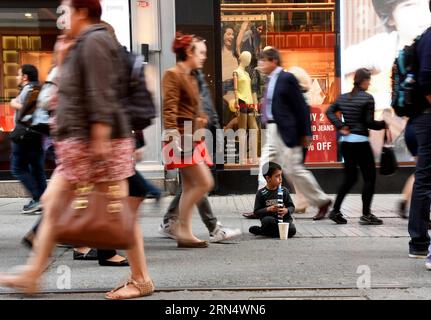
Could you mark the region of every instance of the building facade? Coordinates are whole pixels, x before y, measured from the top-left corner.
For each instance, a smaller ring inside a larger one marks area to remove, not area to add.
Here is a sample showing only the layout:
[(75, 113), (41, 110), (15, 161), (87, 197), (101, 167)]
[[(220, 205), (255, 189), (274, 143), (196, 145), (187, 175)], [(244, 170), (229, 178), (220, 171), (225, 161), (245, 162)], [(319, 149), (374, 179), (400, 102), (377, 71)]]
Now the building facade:
[[(310, 105), (313, 136), (305, 164), (314, 171), (326, 191), (335, 192), (335, 187), (328, 177), (341, 174), (342, 159), (338, 150), (338, 136), (334, 126), (330, 124), (325, 115), (326, 108), (335, 101), (338, 94), (352, 88), (352, 75), (357, 68), (366, 67), (374, 71), (370, 91), (376, 98), (376, 118), (388, 121), (395, 139), (394, 143), (398, 161), (405, 167), (391, 184), (395, 190), (413, 166), (412, 158), (407, 151), (403, 137), (404, 120), (394, 116), (390, 108), (390, 70), (397, 51), (403, 44), (398, 39), (403, 30), (384, 25), (381, 12), (391, 13), (395, 6), (374, 6), (372, 0), (153, 0), (102, 0), (105, 20), (113, 25), (121, 43), (137, 53), (143, 54), (146, 61), (147, 84), (153, 94), (159, 115), (144, 134), (147, 142), (143, 161), (137, 167), (151, 179), (175, 178), (175, 173), (164, 171), (161, 154), (161, 81), (164, 71), (175, 64), (175, 57), (171, 51), (171, 44), (176, 30), (194, 34), (207, 40), (208, 58), (204, 71), (211, 90), (222, 127), (227, 132), (230, 128), (235, 133), (242, 128), (247, 134), (224, 138), (223, 147), (226, 155), (216, 168), (217, 193), (255, 190), (256, 180), (255, 172), (262, 140), (260, 120), (260, 103), (263, 92), (263, 79), (257, 68), (259, 56), (265, 47), (270, 46), (280, 49), (283, 68), (301, 67), (308, 75), (307, 98)], [(24, 63), (31, 63), (39, 67), (42, 82), (51, 65), (53, 45), (58, 34), (56, 22), (62, 11), (57, 11), (59, 2), (55, 0), (23, 0), (11, 6), (9, 1), (0, 1), (0, 56), (2, 63), (0, 74), (0, 179), (11, 179), (9, 168), (10, 152), (8, 134), (13, 128), (13, 111), (7, 104), (18, 92), (15, 79), (18, 67)], [(240, 56), (248, 51), (252, 59), (246, 69), (250, 79), (250, 88), (241, 94), (248, 101), (246, 114), (239, 112), (233, 92), (234, 80), (233, 74), (238, 67)], [(382, 132), (372, 132), (370, 138), (377, 160), (383, 143)], [(47, 170), (53, 169), (52, 161), (47, 163)], [(377, 50), (379, 43), (384, 45), (385, 50)]]

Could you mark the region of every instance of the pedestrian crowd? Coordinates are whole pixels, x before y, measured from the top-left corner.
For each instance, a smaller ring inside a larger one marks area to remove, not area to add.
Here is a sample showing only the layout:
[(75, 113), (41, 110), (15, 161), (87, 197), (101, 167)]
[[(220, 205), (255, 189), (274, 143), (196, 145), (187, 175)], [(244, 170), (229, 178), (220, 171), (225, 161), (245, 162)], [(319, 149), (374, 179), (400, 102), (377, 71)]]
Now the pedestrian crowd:
[[(137, 218), (142, 199), (150, 197), (160, 200), (162, 193), (135, 169), (135, 164), (140, 160), (145, 143), (143, 131), (156, 115), (151, 95), (146, 88), (142, 60), (121, 46), (112, 27), (101, 20), (102, 9), (99, 0), (62, 0), (69, 9), (70, 26), (61, 32), (54, 49), (55, 55), (51, 70), (43, 86), (39, 81), (37, 67), (25, 64), (20, 67), (17, 79), (21, 92), (10, 104), (15, 110), (15, 130), (11, 133), (12, 145), (11, 171), (31, 195), (30, 202), (23, 207), (23, 214), (42, 214), (34, 227), (24, 236), (23, 241), (32, 251), (26, 266), (18, 271), (0, 275), (0, 284), (27, 293), (35, 293), (55, 245), (71, 246), (74, 260), (97, 260), (100, 266), (130, 267), (131, 273), (127, 282), (107, 293), (106, 299), (128, 299), (150, 295), (156, 290), (146, 264), (144, 241)], [(316, 207), (315, 220), (330, 219), (337, 224), (349, 223), (341, 209), (343, 201), (357, 181), (358, 167), (363, 177), (361, 225), (381, 225), (384, 221), (372, 213), (372, 200), (375, 190), (376, 166), (369, 139), (369, 130), (388, 130), (387, 122), (374, 120), (375, 109), (373, 96), (367, 92), (370, 85), (372, 71), (364, 68), (356, 69), (352, 91), (340, 95), (326, 111), (327, 117), (339, 132), (344, 169), (344, 177), (334, 201), (323, 191), (315, 177), (304, 165), (304, 157), (311, 140), (310, 107), (307, 100), (308, 76), (301, 68), (283, 70), (280, 52), (276, 48), (266, 47), (260, 55), (259, 70), (265, 80), (261, 112), (264, 137), (259, 162), (258, 186), (253, 211), (243, 216), (260, 220), (260, 224), (250, 227), (249, 232), (257, 236), (280, 237), (278, 223), (288, 223), (288, 238), (295, 237), (296, 229), (293, 215), (298, 207)], [(212, 171), (215, 167), (212, 149), (218, 144), (207, 136), (221, 127), (202, 68), (207, 58), (206, 41), (198, 36), (177, 32), (171, 46), (178, 63), (165, 72), (162, 83), (162, 154), (166, 170), (179, 170), (180, 186), (158, 228), (161, 234), (175, 240), (178, 248), (206, 248), (212, 243), (232, 239), (241, 235), (241, 230), (223, 225), (213, 212), (208, 197), (215, 184)], [(410, 242), (409, 255), (413, 258), (426, 258), (426, 267), (431, 270), (430, 238), (428, 233), (431, 197), (431, 30), (427, 29), (416, 46), (418, 65), (416, 72), (418, 102), (415, 115), (410, 117), (406, 131), (411, 152), (418, 158), (412, 194), (400, 202), (400, 212), (405, 216), (410, 202), (409, 223)], [(192, 216), (195, 205), (209, 233), (209, 242), (193, 235)], [(101, 233), (96, 232), (100, 220), (94, 219), (90, 223), (78, 225), (83, 212), (100, 216), (105, 213), (113, 222)], [(48, 184), (44, 171), (45, 151), (54, 148), (56, 167)], [(288, 188), (282, 186), (284, 175), (299, 197), (292, 198)], [(60, 227), (67, 214), (77, 218), (65, 228)], [(117, 254), (117, 249), (126, 249), (126, 257)], [(241, 59), (245, 66), (248, 58), (245, 54)]]

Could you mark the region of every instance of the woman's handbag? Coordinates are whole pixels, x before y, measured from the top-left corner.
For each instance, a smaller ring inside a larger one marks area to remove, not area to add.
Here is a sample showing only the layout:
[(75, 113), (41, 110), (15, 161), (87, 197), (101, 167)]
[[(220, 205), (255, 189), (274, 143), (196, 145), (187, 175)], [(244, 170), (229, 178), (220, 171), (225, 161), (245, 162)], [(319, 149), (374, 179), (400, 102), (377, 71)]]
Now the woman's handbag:
[(76, 246), (84, 246), (102, 249), (128, 249), (132, 247), (134, 243), (135, 232), (136, 212), (131, 198), (123, 197), (119, 196), (120, 189), (119, 186), (110, 186), (107, 193), (95, 191), (93, 186), (78, 187), (75, 192), (71, 191), (66, 193), (65, 206), (65, 211), (61, 213), (56, 220), (54, 228), (56, 235), (56, 242), (68, 244)]
[(388, 134), (390, 137), (390, 132), (387, 128), (385, 131), (384, 140), (384, 144), (382, 148), (382, 151), (380, 161), (380, 174), (386, 176), (391, 175), (395, 173), (398, 167), (398, 165), (395, 154), (393, 149), (393, 145), (389, 144), (388, 143)]

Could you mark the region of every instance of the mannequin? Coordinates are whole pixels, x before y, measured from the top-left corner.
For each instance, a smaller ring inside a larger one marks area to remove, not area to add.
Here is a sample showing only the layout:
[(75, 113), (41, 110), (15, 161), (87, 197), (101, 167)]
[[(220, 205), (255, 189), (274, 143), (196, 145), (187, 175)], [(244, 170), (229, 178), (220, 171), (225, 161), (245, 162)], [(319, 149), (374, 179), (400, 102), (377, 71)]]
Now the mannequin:
[[(252, 56), (250, 52), (245, 51), (240, 54), (239, 60), (240, 64), (233, 74), (235, 101), (235, 106), (237, 111), (238, 123), (239, 129), (243, 129), (246, 131), (239, 134), (240, 144), (240, 164), (258, 164), (257, 153), (257, 132), (258, 128), (256, 120), (257, 106), (258, 100), (252, 96), (251, 79), (249, 73), (245, 70), (251, 63)], [(249, 146), (247, 143), (247, 132), (249, 135)], [(247, 147), (249, 147), (249, 157), (247, 157)], [(247, 129), (255, 129), (248, 133)]]

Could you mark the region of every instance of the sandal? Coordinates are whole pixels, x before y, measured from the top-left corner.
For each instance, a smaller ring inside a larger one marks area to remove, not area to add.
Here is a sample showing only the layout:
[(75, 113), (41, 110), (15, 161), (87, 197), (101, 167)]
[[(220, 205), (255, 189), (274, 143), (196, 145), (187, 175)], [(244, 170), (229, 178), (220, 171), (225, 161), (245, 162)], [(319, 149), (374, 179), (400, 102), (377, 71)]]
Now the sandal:
[[(155, 290), (154, 284), (152, 280), (151, 280), (147, 282), (138, 282), (130, 278), (125, 284), (118, 287), (112, 290), (105, 295), (105, 298), (109, 300), (118, 300), (129, 299), (147, 296), (151, 295)], [(134, 286), (139, 292), (137, 295), (136, 293), (132, 294), (122, 295), (118, 293), (116, 293), (117, 291), (123, 288), (127, 288), (128, 285)]]
[(73, 250), (73, 260), (98, 260), (98, 253), (96, 249), (90, 249), (87, 253), (83, 253), (76, 251), (78, 250)]

